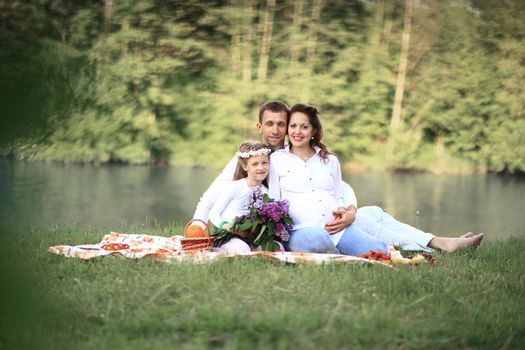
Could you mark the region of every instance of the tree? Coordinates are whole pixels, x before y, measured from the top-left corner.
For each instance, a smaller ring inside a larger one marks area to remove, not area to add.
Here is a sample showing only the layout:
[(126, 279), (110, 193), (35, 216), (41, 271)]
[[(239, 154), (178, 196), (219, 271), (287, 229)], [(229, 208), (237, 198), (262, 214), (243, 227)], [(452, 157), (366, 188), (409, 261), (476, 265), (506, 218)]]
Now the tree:
[(61, 122), (69, 116), (75, 100), (74, 74), (81, 69), (83, 62), (80, 51), (65, 44), (69, 33), (69, 26), (65, 20), (74, 12), (64, 1), (58, 1), (48, 5), (40, 1), (22, 2), (7, 0), (0, 3), (0, 39), (2, 46), (0, 53), (0, 112), (2, 116), (0, 123), (0, 146), (12, 144), (32, 144), (41, 142), (50, 135), (54, 125)]

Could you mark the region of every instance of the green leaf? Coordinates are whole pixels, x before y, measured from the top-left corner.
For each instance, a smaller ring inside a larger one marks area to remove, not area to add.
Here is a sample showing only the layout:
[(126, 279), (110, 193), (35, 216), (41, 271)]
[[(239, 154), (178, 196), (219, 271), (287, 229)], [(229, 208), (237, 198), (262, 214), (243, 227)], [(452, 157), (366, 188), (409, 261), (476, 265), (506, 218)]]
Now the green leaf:
[(275, 226), (275, 222), (272, 220), (267, 223), (268, 232), (269, 231), (272, 235), (274, 232)]
[(216, 244), (220, 245), (227, 242), (229, 240), (233, 237), (235, 236), (235, 234), (227, 230), (222, 229), (218, 229), (211, 233), (212, 238), (213, 237), (214, 237)]
[(267, 225), (263, 225), (261, 230), (257, 237), (253, 240), (254, 244), (259, 245), (261, 241), (263, 234), (265, 231), (267, 227), (265, 226)]
[(269, 240), (262, 242), (260, 245), (262, 250), (265, 251), (275, 252), (275, 251), (279, 250), (280, 247), (279, 246), (275, 241), (271, 240)]
[(239, 231), (242, 231), (250, 229), (252, 226), (252, 222), (248, 221), (245, 221), (240, 224), (239, 225)]

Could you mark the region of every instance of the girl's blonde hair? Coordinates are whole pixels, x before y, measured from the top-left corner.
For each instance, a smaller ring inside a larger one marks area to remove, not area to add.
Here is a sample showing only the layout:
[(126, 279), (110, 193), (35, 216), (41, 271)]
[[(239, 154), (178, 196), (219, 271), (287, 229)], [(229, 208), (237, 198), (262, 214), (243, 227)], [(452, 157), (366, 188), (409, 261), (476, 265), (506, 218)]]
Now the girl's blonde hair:
[(247, 164), (248, 159), (253, 156), (258, 155), (265, 155), (269, 156), (272, 151), (269, 145), (261, 142), (255, 141), (248, 141), (243, 143), (239, 146), (237, 154), (238, 160), (236, 169), (234, 175), (234, 180), (242, 179), (247, 177), (248, 175), (244, 168)]

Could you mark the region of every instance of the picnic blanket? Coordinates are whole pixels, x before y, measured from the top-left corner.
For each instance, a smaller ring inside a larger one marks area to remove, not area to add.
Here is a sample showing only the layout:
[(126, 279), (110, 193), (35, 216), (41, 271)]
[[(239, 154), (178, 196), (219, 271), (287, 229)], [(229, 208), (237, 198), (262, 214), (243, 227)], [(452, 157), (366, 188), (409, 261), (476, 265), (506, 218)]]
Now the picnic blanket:
[(292, 264), (314, 264), (318, 265), (331, 263), (377, 265), (390, 266), (390, 263), (372, 260), (360, 257), (336, 254), (301, 253), (295, 252), (278, 252), (256, 251), (232, 254), (205, 250), (189, 251), (182, 250), (182, 242), (183, 236), (179, 235), (168, 237), (140, 234), (125, 234), (112, 232), (105, 235), (99, 243), (72, 246), (64, 245), (52, 246), (47, 250), (51, 253), (67, 257), (87, 260), (110, 255), (118, 255), (132, 259), (139, 259), (147, 257), (168, 262), (180, 261), (203, 262), (208, 262), (220, 259), (229, 259), (243, 257), (253, 257), (257, 256)]

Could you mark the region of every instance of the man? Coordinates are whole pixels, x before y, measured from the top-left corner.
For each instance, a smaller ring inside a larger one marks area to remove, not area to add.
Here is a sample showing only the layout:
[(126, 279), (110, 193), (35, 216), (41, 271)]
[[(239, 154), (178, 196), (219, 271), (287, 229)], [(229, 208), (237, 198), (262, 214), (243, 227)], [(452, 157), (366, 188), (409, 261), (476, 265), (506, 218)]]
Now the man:
[[(357, 203), (354, 191), (348, 184), (344, 183), (344, 202), (349, 206), (334, 211), (334, 220), (326, 224), (325, 230), (330, 234), (340, 231), (350, 225), (350, 230), (360, 229), (385, 241), (392, 242), (407, 250), (427, 250), (438, 249), (443, 251), (450, 252), (479, 245), (483, 238), (483, 234), (476, 235), (469, 233), (457, 238), (437, 237), (398, 221), (377, 206), (368, 206), (357, 209)], [(275, 149), (281, 149), (285, 147), (284, 142), (287, 131), (287, 125), (290, 109), (283, 101), (267, 101), (259, 108), (259, 118), (256, 127), (263, 141)], [(233, 157), (199, 200), (193, 218), (207, 222), (209, 212), (217, 199), (224, 185), (233, 179), (238, 157)], [(304, 237), (296, 237), (288, 248), (293, 251), (328, 253), (339, 253), (327, 234), (311, 231)]]
[[(287, 122), (289, 114), (289, 108), (284, 102), (278, 101), (267, 101), (260, 107), (259, 114), (259, 119), (256, 125), (258, 131), (261, 136), (263, 142), (268, 144), (275, 149), (280, 149), (284, 148), (284, 141), (287, 130)], [(214, 181), (202, 196), (199, 201), (195, 212), (193, 218), (207, 222), (209, 212), (217, 199), (224, 185), (230, 181), (232, 181), (237, 163), (237, 158), (235, 155), (228, 163), (221, 173)]]

